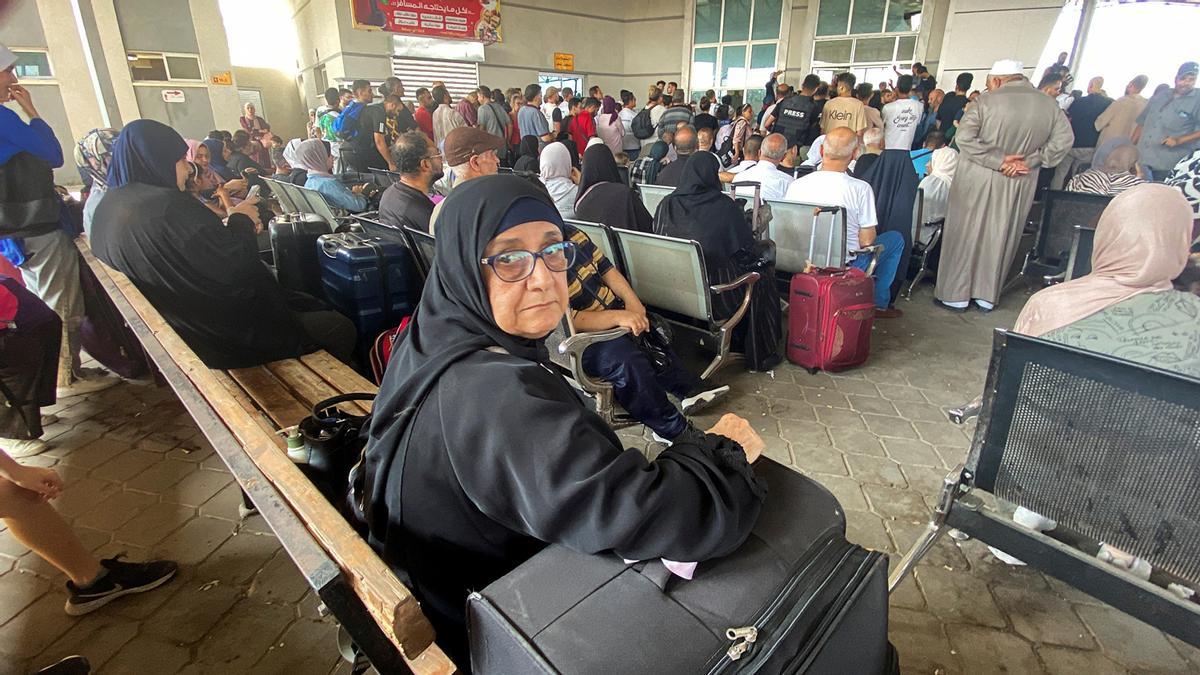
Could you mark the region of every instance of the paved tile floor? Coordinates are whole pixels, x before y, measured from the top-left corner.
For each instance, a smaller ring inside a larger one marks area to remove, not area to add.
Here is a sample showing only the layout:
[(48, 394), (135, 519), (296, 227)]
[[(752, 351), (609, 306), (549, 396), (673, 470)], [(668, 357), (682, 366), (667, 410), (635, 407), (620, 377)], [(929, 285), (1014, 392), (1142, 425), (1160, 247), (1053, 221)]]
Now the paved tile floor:
[[(63, 613), (63, 577), (0, 530), (0, 675), (28, 672), (74, 652), (86, 654), (101, 673), (345, 673), (333, 649), (334, 625), (317, 614), (318, 603), (259, 517), (237, 524), (237, 486), (169, 389), (131, 382), (85, 399), (70, 399), (53, 409), (63, 420), (46, 431), (56, 447), (32, 462), (56, 468), (69, 483), (57, 506), (89, 545), (102, 555), (169, 556), (184, 563), (180, 577), (162, 590), (117, 603), (93, 615), (74, 620)], [(941, 408), (971, 399), (983, 384), (993, 328), (1010, 326), (1025, 296), (1010, 297), (995, 313), (954, 315), (933, 308), (928, 287), (901, 305), (908, 313), (900, 320), (878, 322), (870, 364), (840, 375), (812, 374), (785, 364), (770, 374), (745, 374), (731, 367), (718, 376), (735, 389), (726, 405), (697, 419), (698, 424), (712, 423), (725, 409), (746, 416), (767, 440), (767, 454), (816, 478), (835, 493), (847, 512), (850, 539), (895, 554), (908, 548), (928, 515), (938, 485), (949, 469), (964, 459), (970, 432), (945, 422)], [(945, 537), (891, 599), (891, 630), (905, 673), (1179, 673), (1200, 671), (1200, 652), (1035, 571), (1001, 565), (977, 542), (956, 542)], [(630, 446), (659, 451), (640, 426), (620, 432)]]

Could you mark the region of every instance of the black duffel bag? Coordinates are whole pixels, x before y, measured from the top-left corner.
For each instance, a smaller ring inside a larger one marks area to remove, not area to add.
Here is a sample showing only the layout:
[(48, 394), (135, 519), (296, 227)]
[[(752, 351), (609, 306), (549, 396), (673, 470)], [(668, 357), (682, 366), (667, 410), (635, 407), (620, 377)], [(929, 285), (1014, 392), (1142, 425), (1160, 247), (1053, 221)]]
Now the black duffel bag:
[(887, 556), (846, 542), (844, 514), (836, 499), (817, 482), (764, 457), (755, 464), (755, 472), (766, 479), (770, 489), (760, 518), (748, 540), (731, 556), (701, 563), (690, 581), (672, 576), (659, 560), (627, 564), (615, 555), (588, 555), (551, 545), (502, 578), (468, 597), (469, 633), (473, 673), (559, 673), (613, 675), (619, 673), (899, 673), (898, 660), (888, 641)]

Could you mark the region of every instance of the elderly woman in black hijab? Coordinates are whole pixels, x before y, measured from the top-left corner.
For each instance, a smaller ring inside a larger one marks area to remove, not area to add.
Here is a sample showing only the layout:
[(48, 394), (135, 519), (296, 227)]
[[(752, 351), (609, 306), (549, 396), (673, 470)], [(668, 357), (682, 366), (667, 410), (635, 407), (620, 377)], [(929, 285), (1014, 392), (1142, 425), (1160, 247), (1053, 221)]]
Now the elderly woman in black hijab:
[(255, 232), (258, 216), (258, 198), (247, 199), (232, 209), (227, 223), (185, 191), (189, 170), (186, 143), (175, 130), (157, 121), (142, 119), (127, 124), (116, 141), (108, 175), (108, 189), (93, 218), (91, 246), (97, 258), (127, 275), (205, 364), (213, 368), (247, 367), (296, 356), (323, 348), (344, 361), (351, 359), (356, 340), (353, 323), (341, 315), (326, 309), (312, 298), (286, 292), (259, 259)]
[[(678, 187), (660, 203), (654, 219), (654, 229), (657, 234), (694, 240), (702, 246), (710, 285), (729, 283), (747, 272), (756, 271), (763, 275), (754, 287), (749, 312), (734, 331), (734, 348), (745, 352), (749, 369), (757, 371), (768, 370), (780, 361), (781, 316), (777, 291), (774, 285), (774, 267), (763, 259), (770, 244), (757, 241), (741, 205), (722, 191), (718, 173), (720, 168), (719, 160), (710, 152), (697, 152), (688, 158), (681, 174)], [(713, 296), (713, 311), (717, 318), (726, 318), (734, 314), (744, 294), (741, 289)]]
[(653, 218), (642, 202), (622, 178), (612, 152), (605, 146), (598, 144), (585, 150), (575, 209), (576, 217), (581, 220), (601, 223), (613, 227), (650, 233), (653, 228)]
[(466, 596), (509, 572), (551, 542), (589, 553), (613, 552), (627, 559), (703, 560), (731, 553), (744, 541), (760, 511), (766, 487), (749, 466), (763, 445), (744, 420), (728, 415), (707, 433), (689, 429), (652, 462), (637, 450), (626, 450), (608, 426), (580, 403), (570, 386), (549, 366), (543, 341), (568, 310), (567, 270), (575, 252), (556, 209), (544, 193), (518, 177), (497, 174), (462, 183), (447, 197), (439, 222), (435, 261), (418, 307), (389, 364), (375, 404), (367, 447), (363, 504), (370, 542), (417, 596), (438, 633), (438, 642), (463, 669), (468, 667), (465, 619)]

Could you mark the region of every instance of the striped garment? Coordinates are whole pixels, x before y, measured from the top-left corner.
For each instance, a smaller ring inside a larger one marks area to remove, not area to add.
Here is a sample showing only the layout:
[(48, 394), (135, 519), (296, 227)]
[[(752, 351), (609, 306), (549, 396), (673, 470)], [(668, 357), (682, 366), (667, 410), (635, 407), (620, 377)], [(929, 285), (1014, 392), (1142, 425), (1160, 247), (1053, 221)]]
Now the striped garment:
[(1089, 169), (1073, 177), (1066, 186), (1067, 191), (1109, 196), (1114, 196), (1132, 187), (1145, 182), (1143, 179), (1127, 172), (1112, 174), (1096, 169)]

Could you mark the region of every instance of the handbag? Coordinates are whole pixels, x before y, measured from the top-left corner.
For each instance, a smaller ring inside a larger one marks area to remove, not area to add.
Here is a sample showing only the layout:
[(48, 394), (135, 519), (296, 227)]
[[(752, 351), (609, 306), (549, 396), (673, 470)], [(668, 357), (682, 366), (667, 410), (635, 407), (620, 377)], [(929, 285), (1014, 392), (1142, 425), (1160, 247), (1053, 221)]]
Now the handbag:
[(299, 465), (303, 473), (313, 482), (326, 498), (346, 516), (350, 513), (348, 500), (351, 484), (351, 475), (362, 462), (366, 443), (366, 431), (370, 425), (371, 414), (354, 414), (339, 408), (339, 404), (355, 401), (373, 401), (376, 395), (364, 393), (353, 393), (336, 396), (314, 403), (311, 415), (300, 422), (297, 427), (308, 453), (308, 463)]

